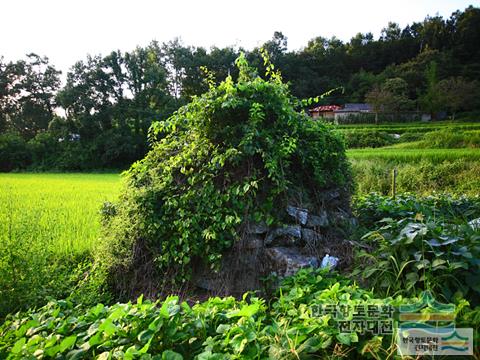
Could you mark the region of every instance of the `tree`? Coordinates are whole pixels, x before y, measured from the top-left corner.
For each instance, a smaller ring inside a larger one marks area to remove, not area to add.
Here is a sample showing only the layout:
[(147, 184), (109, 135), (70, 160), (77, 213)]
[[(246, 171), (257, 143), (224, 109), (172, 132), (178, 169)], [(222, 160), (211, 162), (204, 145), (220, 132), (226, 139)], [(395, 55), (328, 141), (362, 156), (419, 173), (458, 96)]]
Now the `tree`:
[(382, 29), (380, 39), (383, 41), (396, 41), (400, 39), (401, 38), (401, 34), (402, 32), (398, 24), (394, 22), (389, 22), (387, 26), (388, 27), (386, 27)]
[(440, 81), (437, 86), (440, 99), (452, 113), (452, 119), (454, 120), (457, 112), (461, 110), (472, 110), (479, 95), (479, 84), (475, 81), (469, 82), (461, 77), (450, 77), (450, 78)]
[(36, 54), (32, 53), (27, 55), (27, 59), (15, 62), (11, 62), (7, 64), (0, 62), (0, 110), (2, 113), (0, 120), (0, 127), (20, 133), (24, 138), (28, 139), (32, 138), (38, 133), (42, 131), (46, 131), (53, 116), (56, 105), (55, 100), (55, 95), (60, 83), (59, 74), (61, 73), (48, 63), (48, 58), (39, 56)]
[(376, 85), (366, 96), (366, 102), (372, 105), (372, 107), (375, 113), (375, 123), (378, 124), (378, 114), (381, 112), (393, 112), (397, 114), (402, 111), (410, 109), (414, 103), (408, 98), (407, 94), (408, 84), (402, 78), (392, 78), (387, 80), (380, 86)]
[(278, 64), (278, 62), (283, 55), (287, 52), (287, 37), (281, 32), (275, 30), (272, 40), (266, 42), (262, 47), (270, 54), (271, 60), (274, 64)]
[(380, 112), (386, 111), (388, 105), (391, 101), (391, 94), (386, 91), (380, 86), (378, 84), (373, 87), (373, 89), (366, 94), (365, 99), (366, 102), (371, 105), (373, 110), (375, 114), (375, 124), (378, 124), (378, 116)]
[(178, 101), (182, 95), (183, 89), (182, 85), (186, 78), (186, 69), (190, 66), (193, 48), (187, 47), (183, 45), (180, 39), (177, 38), (162, 45), (162, 56), (163, 64), (167, 72), (170, 94)]
[(435, 114), (440, 110), (443, 102), (440, 96), (438, 89), (437, 62), (431, 61), (427, 68), (425, 72), (425, 76), (427, 81), (427, 88), (425, 93), (420, 96), (419, 101), (423, 108), (431, 114), (432, 119), (435, 118)]
[(371, 73), (372, 72), (367, 72), (362, 69), (362, 70), (352, 75), (348, 84), (347, 92), (350, 94), (350, 101), (355, 102), (363, 102), (367, 93), (373, 88), (375, 83), (379, 81), (378, 77)]
[(7, 65), (4, 61), (3, 57), (0, 57), (0, 134), (4, 132), (7, 128), (7, 119), (8, 97), (8, 86), (9, 82), (6, 70)]

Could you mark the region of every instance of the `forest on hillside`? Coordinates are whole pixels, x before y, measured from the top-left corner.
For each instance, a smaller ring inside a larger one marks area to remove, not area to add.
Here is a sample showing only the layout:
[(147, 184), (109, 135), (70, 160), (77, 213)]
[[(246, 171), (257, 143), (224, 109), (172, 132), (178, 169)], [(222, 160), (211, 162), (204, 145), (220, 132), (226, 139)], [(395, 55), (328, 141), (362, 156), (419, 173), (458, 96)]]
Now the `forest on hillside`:
[(230, 47), (208, 49), (186, 45), (177, 39), (162, 44), (155, 41), (127, 52), (115, 50), (109, 54), (89, 56), (75, 63), (66, 74), (66, 82), (62, 84), (60, 71), (44, 56), (29, 54), (23, 59), (7, 62), (0, 56), (0, 172), (24, 168), (37, 169), (79, 170), (124, 168), (144, 156), (148, 149), (148, 130), (152, 122), (165, 119), (194, 96), (204, 93), (212, 82), (218, 83), (229, 75), (236, 79), (238, 71), (234, 64), (240, 53), (244, 53), (247, 60), (262, 76), (264, 63), (261, 54), (262, 49), (267, 51), (272, 62), (290, 85), (290, 91), (298, 98), (314, 97), (336, 88), (318, 104), (344, 104), (350, 102), (368, 102), (389, 112), (420, 111), (435, 115), (444, 112), (474, 117), (479, 106), (480, 52), (480, 8), (470, 6), (464, 10), (455, 12), (447, 19), (440, 16), (431, 16), (402, 28), (396, 23), (388, 23), (377, 40), (371, 33), (359, 33), (346, 43), (334, 37), (329, 39), (319, 36), (310, 40), (301, 50), (287, 51), (287, 35), (277, 32), (261, 47), (250, 50)]

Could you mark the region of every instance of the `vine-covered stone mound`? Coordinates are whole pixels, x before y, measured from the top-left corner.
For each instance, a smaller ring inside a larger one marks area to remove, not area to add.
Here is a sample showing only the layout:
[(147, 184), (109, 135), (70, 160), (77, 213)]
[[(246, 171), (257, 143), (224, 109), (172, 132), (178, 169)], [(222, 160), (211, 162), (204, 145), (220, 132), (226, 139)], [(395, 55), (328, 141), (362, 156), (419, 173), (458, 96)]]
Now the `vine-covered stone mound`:
[(150, 137), (153, 146), (144, 159), (134, 164), (125, 174), (125, 187), (119, 202), (105, 211), (103, 249), (98, 255), (99, 262), (105, 265), (110, 283), (118, 294), (130, 297), (142, 293), (149, 295), (188, 284), (194, 284), (216, 292), (235, 293), (259, 287), (261, 278), (273, 272), (283, 277), (292, 274), (301, 267), (318, 266), (325, 254), (338, 255), (343, 245), (343, 226), (349, 219), (349, 192), (351, 184), (349, 168), (342, 139), (323, 123), (310, 119), (301, 109), (303, 103), (291, 96), (280, 75), (267, 63), (267, 81), (257, 76), (242, 56), (236, 61), (240, 73), (235, 83), (231, 77), (181, 108), (167, 120), (152, 125)]

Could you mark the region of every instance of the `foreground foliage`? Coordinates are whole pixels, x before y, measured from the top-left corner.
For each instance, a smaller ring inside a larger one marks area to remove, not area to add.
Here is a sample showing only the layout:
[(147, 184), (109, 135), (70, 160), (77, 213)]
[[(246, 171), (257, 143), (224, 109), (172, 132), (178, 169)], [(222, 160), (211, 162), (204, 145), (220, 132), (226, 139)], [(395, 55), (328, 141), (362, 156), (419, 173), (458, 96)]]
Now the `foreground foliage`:
[(466, 298), (474, 305), (479, 305), (480, 287), (480, 228), (476, 223), (480, 217), (480, 198), (454, 198), (445, 195), (420, 198), (413, 195), (403, 195), (395, 199), (372, 194), (357, 199), (356, 205), (360, 222), (365, 229), (370, 230), (362, 237), (363, 247), (357, 256), (358, 264), (353, 276), (359, 275), (380, 294), (387, 296), (400, 294), (408, 296), (423, 290), (429, 290), (436, 294), (438, 299), (447, 302), (453, 301), (457, 298)]
[[(377, 335), (357, 332), (341, 333), (331, 314), (319, 313), (316, 309), (328, 304), (340, 304), (352, 308), (357, 305), (395, 306), (418, 301), (417, 298), (378, 298), (370, 291), (365, 290), (336, 274), (306, 269), (283, 281), (280, 288), (269, 302), (254, 296), (245, 295), (241, 301), (233, 298), (211, 298), (204, 302), (190, 305), (173, 296), (157, 302), (145, 301), (140, 297), (136, 303), (116, 304), (107, 307), (101, 304), (85, 309), (68, 301), (53, 301), (37, 311), (10, 316), (0, 328), (0, 357), (7, 359), (41, 358), (84, 359), (248, 359), (269, 358), (273, 359), (324, 358), (386, 358), (396, 351), (391, 335)], [(473, 326), (480, 324), (480, 310), (471, 310), (464, 300), (457, 309), (457, 322)]]
[(177, 297), (170, 297), (161, 302), (144, 301), (140, 298), (137, 303), (117, 304), (110, 306), (99, 304), (85, 311), (68, 301), (51, 302), (40, 310), (28, 314), (10, 317), (0, 329), (0, 356), (11, 359), (33, 357), (53, 358), (62, 355), (69, 359), (93, 358), (104, 359), (183, 359), (214, 359), (265, 358), (285, 359), (303, 357), (309, 354), (331, 354), (336, 343), (344, 347), (361, 342), (357, 353), (366, 352), (370, 343), (382, 344), (382, 339), (362, 336), (355, 333), (341, 335), (329, 315), (314, 314), (315, 305), (335, 302), (341, 300), (351, 305), (369, 300), (385, 305), (388, 300), (375, 300), (372, 294), (336, 276), (304, 269), (295, 277), (284, 282), (280, 291), (270, 304), (261, 299), (254, 297), (238, 301), (233, 298), (211, 298), (207, 301), (191, 306), (184, 302), (180, 303)]
[[(225, 298), (211, 298), (204, 302), (191, 303), (181, 302), (175, 295), (156, 302), (139, 300), (135, 303), (85, 306), (85, 301), (68, 300), (52, 301), (40, 309), (8, 316), (0, 328), (0, 358), (11, 359), (40, 358), (91, 359), (241, 359), (356, 358), (384, 359), (395, 355), (396, 349), (392, 336), (357, 332), (341, 333), (331, 314), (317, 311), (323, 305), (340, 303), (351, 307), (362, 304), (396, 305), (416, 303), (421, 290), (429, 289), (436, 299), (456, 305), (456, 326), (480, 328), (480, 307), (478, 303), (479, 245), (480, 230), (466, 223), (480, 216), (480, 198), (439, 196), (421, 197), (407, 195), (391, 198), (373, 194), (356, 199), (355, 208), (360, 225), (353, 239), (360, 256), (350, 279), (324, 270), (305, 269), (282, 281), (279, 288), (263, 299), (254, 294), (246, 294), (243, 299)], [(475, 337), (478, 344), (480, 336), (477, 331)], [(355, 283), (356, 278), (362, 286)]]

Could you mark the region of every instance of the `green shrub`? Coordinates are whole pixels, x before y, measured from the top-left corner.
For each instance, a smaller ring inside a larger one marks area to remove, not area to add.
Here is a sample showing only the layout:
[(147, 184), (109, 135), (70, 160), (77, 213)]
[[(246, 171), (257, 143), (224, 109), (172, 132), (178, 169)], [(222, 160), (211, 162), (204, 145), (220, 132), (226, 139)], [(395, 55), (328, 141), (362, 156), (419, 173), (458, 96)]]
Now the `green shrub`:
[[(336, 305), (350, 310), (344, 319), (350, 319), (355, 306), (375, 305), (385, 307), (418, 303), (420, 290), (426, 287), (433, 292), (434, 298), (455, 304), (455, 326), (476, 328), (480, 327), (480, 307), (472, 308), (478, 301), (478, 231), (468, 228), (465, 222), (480, 215), (480, 198), (437, 196), (419, 198), (411, 195), (399, 196), (396, 200), (374, 194), (356, 199), (355, 208), (365, 235), (362, 241), (362, 248), (369, 247), (370, 255), (364, 255), (349, 279), (325, 269), (302, 269), (294, 276), (285, 278), (267, 301), (252, 294), (245, 294), (242, 299), (216, 297), (190, 305), (171, 295), (162, 301), (144, 301), (141, 296), (136, 303), (118, 303), (107, 307), (100, 303), (86, 309), (81, 299), (52, 301), (40, 309), (8, 316), (0, 327), (0, 359), (46, 358), (153, 359), (295, 359), (318, 358), (325, 359), (392, 358), (396, 352), (396, 345), (391, 335), (376, 335), (366, 331), (341, 332), (339, 325), (325, 306)], [(359, 275), (369, 290), (358, 285), (352, 279)], [(480, 341), (478, 331), (474, 341)], [(404, 293), (394, 297), (387, 294)]]
[[(392, 357), (397, 351), (392, 335), (379, 335), (357, 331), (342, 333), (331, 312), (322, 311), (326, 305), (335, 305), (348, 309), (350, 314), (345, 317), (350, 319), (355, 306), (375, 305), (384, 308), (419, 302), (419, 298), (379, 298), (371, 291), (363, 289), (341, 276), (321, 270), (303, 269), (294, 276), (283, 280), (279, 289), (269, 302), (249, 294), (238, 300), (232, 298), (212, 298), (192, 306), (171, 296), (162, 301), (150, 302), (139, 298), (136, 303), (119, 303), (109, 306), (99, 304), (86, 309), (69, 301), (52, 301), (41, 309), (11, 316), (0, 326), (0, 358), (9, 360), (39, 357), (49, 358), (148, 359), (282, 359), (287, 360), (315, 358), (328, 359), (346, 358), (351, 359), (367, 358), (380, 359)], [(480, 308), (472, 310), (464, 299), (457, 299), (457, 324), (469, 327), (478, 328)]]
[(139, 299), (136, 303), (116, 304), (107, 307), (101, 304), (85, 309), (68, 301), (53, 301), (37, 311), (11, 316), (0, 328), (0, 357), (7, 359), (18, 359), (40, 356), (54, 358), (91, 358), (110, 359), (257, 359), (261, 358), (292, 359), (313, 357), (326, 358), (332, 356), (341, 349), (351, 354), (351, 358), (383, 351), (382, 347), (390, 348), (392, 343), (391, 336), (380, 337), (369, 334), (350, 333), (342, 335), (331, 315), (320, 314), (318, 310), (322, 305), (341, 303), (350, 307), (361, 304), (395, 304), (392, 299), (376, 299), (370, 291), (361, 289), (347, 280), (334, 274), (306, 269), (282, 283), (281, 289), (269, 305), (262, 299), (245, 295), (241, 301), (232, 298), (211, 298), (204, 302), (191, 306), (175, 297), (168, 297), (163, 301), (152, 302)]
[[(291, 197), (304, 203), (313, 202), (319, 190), (342, 186), (348, 195), (350, 174), (342, 140), (323, 123), (311, 120), (308, 116), (294, 110), (302, 104), (290, 96), (287, 86), (282, 83), (280, 76), (269, 69), (270, 79), (266, 81), (253, 74), (242, 56), (237, 61), (240, 71), (239, 81), (235, 84), (230, 77), (204, 95), (195, 98), (166, 121), (154, 124), (151, 129), (152, 149), (144, 159), (134, 164), (126, 174), (126, 187), (116, 208), (116, 214), (105, 221), (104, 241), (105, 247), (98, 260), (109, 267), (112, 280), (117, 292), (132, 291), (131, 284), (146, 283), (148, 276), (156, 276), (155, 282), (187, 281), (194, 263), (200, 261), (212, 266), (218, 265), (221, 254), (241, 237), (241, 225), (248, 221), (265, 221), (269, 225), (285, 217), (282, 210)], [(131, 276), (143, 276), (135, 281)]]
[(430, 290), (444, 301), (451, 302), (458, 296), (468, 299), (472, 305), (479, 305), (480, 287), (476, 279), (480, 278), (480, 269), (478, 261), (480, 254), (478, 243), (480, 239), (480, 232), (467, 224), (468, 221), (480, 217), (480, 198), (453, 198), (445, 196), (435, 196), (420, 198), (410, 195), (404, 195), (394, 200), (376, 195), (371, 195), (357, 199), (356, 210), (359, 215), (360, 223), (370, 230), (362, 238), (368, 250), (360, 250), (358, 259), (360, 260), (354, 275), (358, 275), (371, 286), (375, 288), (378, 294), (411, 296), (420, 290)]
[(366, 130), (368, 131), (354, 130), (345, 130), (340, 132), (344, 137), (347, 148), (366, 148), (368, 147), (373, 148), (386, 146), (395, 143), (395, 140), (393, 136), (385, 132)]
[(28, 149), (27, 144), (23, 138), (19, 135), (14, 133), (5, 133), (0, 135), (0, 171), (5, 172), (11, 171), (16, 169), (20, 169), (24, 168), (30, 164), (31, 160), (31, 156)]
[(431, 132), (424, 134), (424, 140), (421, 145), (421, 147), (426, 148), (480, 148), (480, 131), (461, 131), (451, 128), (439, 131)]

